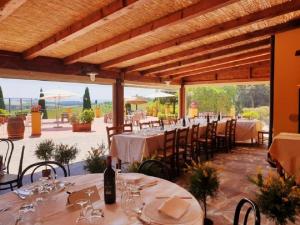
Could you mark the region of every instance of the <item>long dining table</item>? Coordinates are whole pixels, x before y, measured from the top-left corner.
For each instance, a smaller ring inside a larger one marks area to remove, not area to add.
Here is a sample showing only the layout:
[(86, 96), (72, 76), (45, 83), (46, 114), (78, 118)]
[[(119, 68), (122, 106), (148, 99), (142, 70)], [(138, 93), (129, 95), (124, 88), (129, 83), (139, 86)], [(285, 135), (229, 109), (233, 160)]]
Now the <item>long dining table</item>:
[[(127, 179), (132, 181), (132, 177), (138, 175), (139, 179), (134, 184), (143, 186), (140, 192), (142, 200), (145, 204), (142, 212), (144, 220), (154, 225), (159, 225), (166, 224), (166, 220), (170, 224), (203, 225), (203, 220), (204, 214), (198, 201), (187, 191), (174, 183), (162, 179), (141, 174), (127, 173), (118, 176), (125, 180)], [(67, 205), (67, 200), (68, 196), (67, 191), (81, 190), (88, 187), (95, 185), (100, 195), (100, 199), (94, 202), (94, 207), (101, 208), (104, 214), (103, 220), (101, 224), (110, 225), (123, 225), (132, 224), (141, 225), (145, 223), (136, 218), (133, 222), (130, 218), (124, 211), (121, 206), (121, 192), (117, 191), (116, 203), (111, 205), (105, 205), (103, 199), (103, 174), (87, 174), (85, 175), (73, 176), (65, 178), (61, 178), (60, 180), (66, 182), (72, 182), (73, 186), (50, 195), (44, 202), (39, 202), (33, 219), (29, 224), (41, 225), (76, 224), (76, 219), (79, 215), (79, 208), (73, 209), (71, 205)], [(175, 195), (185, 199), (188, 205), (188, 207), (186, 211), (178, 221), (158, 212), (158, 205)], [(0, 196), (0, 209), (8, 206), (8, 210), (4, 213), (9, 213), (15, 217), (15, 219), (11, 225), (15, 225), (15, 221), (18, 216), (20, 207), (28, 200), (20, 199), (13, 191)], [(153, 183), (155, 181), (155, 185), (148, 186), (143, 184)]]
[[(142, 161), (143, 158), (148, 158), (155, 155), (158, 149), (162, 149), (164, 142), (164, 131), (157, 128), (144, 131), (143, 130), (118, 134), (113, 136), (110, 149), (110, 154), (111, 156), (120, 160), (123, 162), (127, 162), (131, 163), (137, 161)], [(257, 139), (257, 135), (262, 126), (260, 121), (254, 120), (238, 120), (236, 127), (236, 141), (242, 142), (251, 140), (251, 142)], [(219, 133), (224, 133), (225, 129), (226, 121), (219, 121), (217, 131)], [(201, 123), (199, 127), (199, 137), (204, 135), (206, 128), (206, 124)], [(171, 126), (166, 128), (166, 130), (169, 129), (181, 128), (183, 126), (177, 125), (175, 126)]]

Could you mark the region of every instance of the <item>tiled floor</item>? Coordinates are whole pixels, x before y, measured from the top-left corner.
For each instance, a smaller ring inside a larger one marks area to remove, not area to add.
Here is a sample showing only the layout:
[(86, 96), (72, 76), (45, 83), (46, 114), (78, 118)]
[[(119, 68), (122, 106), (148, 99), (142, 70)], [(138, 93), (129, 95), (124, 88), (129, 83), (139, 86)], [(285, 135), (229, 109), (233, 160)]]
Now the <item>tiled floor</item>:
[[(213, 162), (217, 167), (221, 169), (220, 176), (220, 186), (218, 194), (216, 198), (208, 200), (208, 217), (212, 219), (215, 225), (232, 225), (234, 216), (235, 208), (240, 199), (246, 197), (252, 199), (255, 197), (256, 186), (248, 181), (247, 175), (255, 174), (258, 167), (260, 167), (264, 173), (272, 169), (266, 161), (267, 151), (265, 148), (249, 147), (239, 147), (230, 153), (221, 153), (216, 155)], [(176, 183), (187, 188), (188, 177), (184, 176), (184, 178), (179, 179)], [(274, 223), (267, 220), (263, 215), (261, 225), (273, 225)], [(300, 219), (299, 217), (295, 224), (300, 224)]]

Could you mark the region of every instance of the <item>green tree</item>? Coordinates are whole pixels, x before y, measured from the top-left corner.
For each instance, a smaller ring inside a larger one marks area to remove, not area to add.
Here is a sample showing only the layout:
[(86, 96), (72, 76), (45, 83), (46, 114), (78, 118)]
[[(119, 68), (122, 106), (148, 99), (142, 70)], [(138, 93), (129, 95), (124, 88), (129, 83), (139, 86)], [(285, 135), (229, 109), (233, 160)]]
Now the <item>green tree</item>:
[(42, 106), (41, 107), (41, 110), (43, 114), (43, 118), (42, 116), (43, 119), (48, 119), (47, 111), (46, 108), (45, 99), (41, 98), (44, 97), (44, 94), (42, 89), (40, 89), (40, 99), (38, 101), (38, 105)]
[(83, 96), (83, 110), (87, 109), (91, 109), (91, 102), (90, 98), (89, 89), (90, 88), (86, 87), (85, 92)]
[(3, 95), (1, 85), (0, 88), (0, 109), (4, 109), (5, 111), (5, 105)]

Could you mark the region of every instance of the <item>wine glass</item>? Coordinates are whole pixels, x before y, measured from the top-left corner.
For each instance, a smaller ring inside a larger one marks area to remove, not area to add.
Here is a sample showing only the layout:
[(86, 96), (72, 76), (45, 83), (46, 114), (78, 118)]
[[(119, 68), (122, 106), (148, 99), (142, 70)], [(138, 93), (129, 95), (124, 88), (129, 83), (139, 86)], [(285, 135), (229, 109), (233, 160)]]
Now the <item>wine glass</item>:
[(77, 201), (76, 204), (80, 206), (80, 212), (79, 216), (76, 220), (76, 223), (78, 223), (82, 221), (83, 220), (87, 220), (88, 218), (86, 216), (86, 210), (84, 206), (88, 203), (88, 200), (86, 199), (81, 199)]
[(89, 208), (93, 210), (94, 209), (93, 206), (91, 199), (91, 195), (94, 194), (94, 190), (90, 189), (89, 189), (85, 192), (88, 196), (88, 200), (87, 204), (86, 209), (90, 209)]

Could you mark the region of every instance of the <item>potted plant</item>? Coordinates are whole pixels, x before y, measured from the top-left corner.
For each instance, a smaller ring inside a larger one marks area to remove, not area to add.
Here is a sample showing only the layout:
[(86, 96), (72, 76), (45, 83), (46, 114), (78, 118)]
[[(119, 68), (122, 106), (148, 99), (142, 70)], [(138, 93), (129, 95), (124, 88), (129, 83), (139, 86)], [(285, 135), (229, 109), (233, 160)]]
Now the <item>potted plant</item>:
[(8, 116), (9, 116), (9, 112), (7, 110), (3, 109), (0, 108), (0, 124), (5, 124), (3, 123), (7, 122)]
[[(54, 140), (49, 139), (45, 139), (47, 140), (44, 140), (37, 145), (36, 144), (35, 155), (36, 155), (38, 159), (46, 161), (48, 161), (52, 159), (55, 148), (55, 145), (53, 141)], [(51, 170), (46, 167), (43, 171), (42, 169), (42, 176), (45, 177), (49, 177), (51, 173)]]
[(265, 177), (263, 177), (262, 173), (258, 172), (256, 176), (249, 178), (251, 182), (258, 186), (259, 190), (256, 196), (256, 201), (262, 213), (266, 215), (270, 219), (274, 221), (276, 225), (286, 225), (290, 221), (295, 224), (295, 218), (300, 209), (300, 187), (296, 185), (294, 177), (290, 177), (286, 178), (280, 177), (276, 172), (271, 172)]
[(21, 116), (13, 115), (14, 116), (10, 116), (7, 121), (7, 128), (8, 138), (12, 140), (16, 140), (23, 139), (24, 137), (25, 127), (23, 118)]
[(92, 109), (85, 109), (80, 113), (79, 118), (74, 116), (74, 118), (71, 118), (72, 128), (73, 126), (73, 132), (90, 132), (91, 130), (91, 124), (94, 119), (95, 115)]
[(204, 210), (204, 225), (208, 225), (213, 224), (213, 221), (208, 218), (207, 217), (207, 198), (208, 196), (213, 197), (215, 196), (218, 190), (219, 186), (219, 181), (218, 172), (216, 168), (209, 162), (203, 163), (198, 163), (198, 164), (194, 162), (193, 161), (191, 166), (188, 165), (187, 171), (191, 174), (190, 179), (189, 190), (194, 196), (197, 199), (203, 204)]
[(68, 175), (70, 176), (70, 170), (69, 165), (70, 161), (74, 160), (76, 157), (79, 151), (76, 145), (69, 146), (68, 144), (64, 144), (60, 143), (62, 144), (56, 145), (54, 152), (54, 157), (55, 161), (67, 166)]
[(105, 170), (106, 166), (105, 148), (98, 146), (98, 148), (93, 148), (93, 146), (89, 152), (88, 150), (88, 154), (89, 154), (85, 162), (84, 169), (89, 172), (92, 173), (101, 173)]

